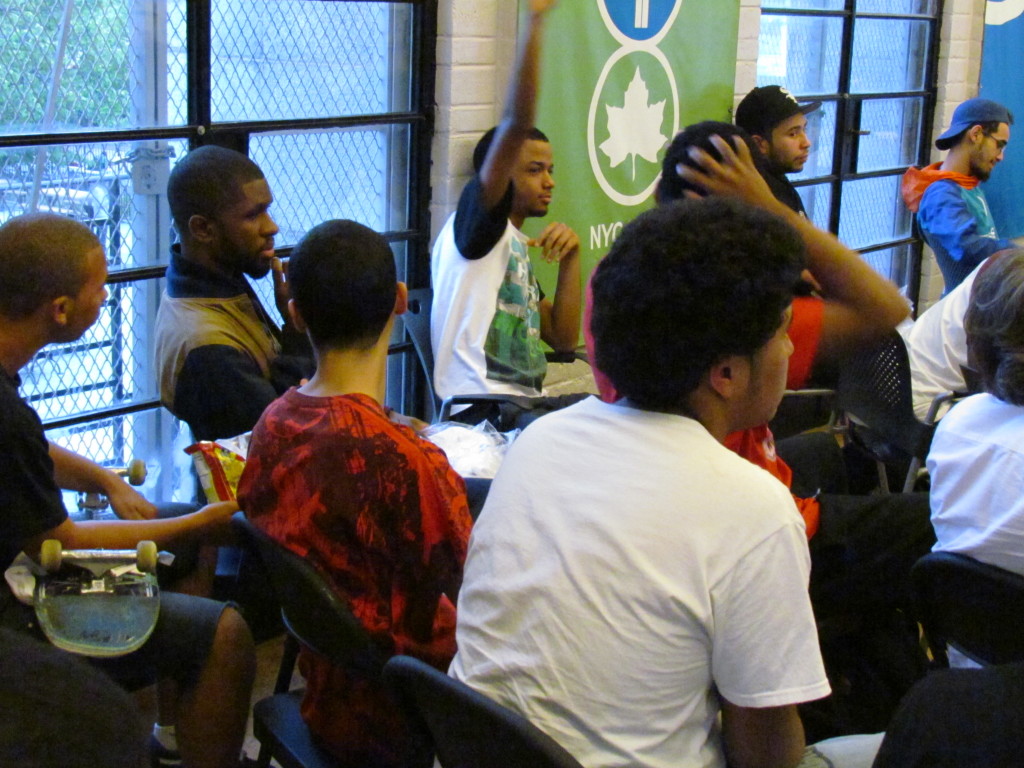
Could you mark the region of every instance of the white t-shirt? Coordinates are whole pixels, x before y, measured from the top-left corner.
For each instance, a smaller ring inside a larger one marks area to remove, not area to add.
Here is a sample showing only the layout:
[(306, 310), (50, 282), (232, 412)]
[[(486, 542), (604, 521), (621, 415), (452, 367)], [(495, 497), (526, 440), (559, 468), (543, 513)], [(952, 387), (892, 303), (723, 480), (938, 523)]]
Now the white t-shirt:
[(986, 261), (973, 270), (960, 284), (918, 318), (904, 333), (911, 370), (914, 410), (919, 419), (924, 420), (934, 398), (945, 391), (964, 392), (967, 388), (962, 369), (967, 366), (967, 350), (964, 319), (969, 303), (973, 283)]
[(587, 766), (724, 767), (717, 692), (739, 707), (771, 707), (817, 699), (829, 694), (807, 591), (809, 559), (804, 526), (787, 489), (769, 474), (719, 445), (697, 421), (680, 416), (642, 411), (592, 398), (537, 420), (514, 442), (491, 488), (484, 509), (473, 530), (458, 607), (457, 652), (450, 674), (528, 717)]
[(933, 525), (937, 536), (936, 551), (958, 552), (1014, 572), (1024, 575), (1024, 407), (1007, 403), (987, 393), (970, 396), (958, 404), (942, 419), (936, 431), (927, 460), (931, 480), (930, 501)]
[[(437, 396), (484, 393), (540, 396), (547, 367), (540, 336), (540, 290), (533, 273), (527, 247), (528, 238), (507, 219), (507, 204), (492, 211), (482, 210), (479, 180), (473, 179), (464, 191), (457, 213), (450, 216), (433, 247), (431, 262), (433, 297), (431, 320), (431, 339), (434, 355), (434, 383)], [(486, 255), (467, 259), (457, 244), (456, 220), (460, 216), (459, 231)]]

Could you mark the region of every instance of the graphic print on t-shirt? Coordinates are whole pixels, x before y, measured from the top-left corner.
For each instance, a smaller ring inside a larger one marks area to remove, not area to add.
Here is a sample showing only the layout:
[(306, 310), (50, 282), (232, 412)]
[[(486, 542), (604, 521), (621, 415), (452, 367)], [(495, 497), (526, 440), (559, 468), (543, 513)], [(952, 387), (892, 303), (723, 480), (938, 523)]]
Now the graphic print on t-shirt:
[(484, 346), (487, 368), (487, 378), (497, 381), (509, 382), (540, 390), (546, 371), (546, 362), (540, 341), (539, 290), (533, 275), (525, 243), (516, 236), (510, 239), (510, 255), (505, 274), (498, 292), (495, 310)]

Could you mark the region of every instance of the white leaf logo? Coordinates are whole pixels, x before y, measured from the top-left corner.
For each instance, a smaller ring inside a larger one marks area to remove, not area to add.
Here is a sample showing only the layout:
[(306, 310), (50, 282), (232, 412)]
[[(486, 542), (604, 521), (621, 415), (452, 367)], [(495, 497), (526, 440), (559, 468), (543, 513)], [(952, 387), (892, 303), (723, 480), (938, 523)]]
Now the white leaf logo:
[(605, 104), (609, 137), (598, 147), (608, 158), (612, 168), (618, 167), (628, 157), (632, 159), (631, 178), (636, 179), (636, 156), (653, 163), (658, 163), (657, 154), (669, 138), (660, 132), (664, 118), (665, 99), (650, 105), (649, 89), (637, 69), (624, 95), (622, 107)]

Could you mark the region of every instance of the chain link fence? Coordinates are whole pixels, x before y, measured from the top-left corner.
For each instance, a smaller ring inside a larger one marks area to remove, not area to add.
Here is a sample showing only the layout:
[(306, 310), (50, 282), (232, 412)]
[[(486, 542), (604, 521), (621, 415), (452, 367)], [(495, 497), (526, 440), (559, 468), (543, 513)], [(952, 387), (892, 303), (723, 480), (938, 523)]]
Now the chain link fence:
[[(97, 322), (79, 341), (44, 348), (22, 371), (22, 393), (46, 422), (66, 424), (49, 432), (50, 439), (104, 464), (118, 467), (137, 457), (173, 470), (149, 484), (157, 497), (191, 496), (191, 482), (182, 482), (181, 458), (173, 453), (187, 441), (187, 430), (153, 404), (157, 397), (151, 333), (164, 283), (154, 268), (164, 266), (174, 235), (165, 196), (166, 174), (188, 149), (188, 104), (201, 94), (189, 93), (187, 0), (25, 0), (4, 5), (6, 35), (1, 39), (0, 126), (1, 136), (44, 136), (40, 145), (0, 147), (0, 222), (33, 210), (51, 211), (86, 223), (103, 243), (111, 274), (110, 295)], [(324, 2), (317, 0), (214, 0), (211, 9), (211, 116), (246, 133), (245, 123), (361, 117), (366, 126), (250, 133), (250, 155), (264, 170), (277, 199), (272, 212), (281, 227), (278, 247), (293, 245), (308, 228), (328, 218), (353, 218), (381, 231), (408, 229), (411, 132), (408, 124), (374, 124), (374, 115), (412, 110), (413, 5), (388, 2)], [(80, 134), (97, 131), (124, 133), (124, 140), (84, 142)], [(183, 138), (148, 137), (147, 130), (181, 127)], [(257, 286), (272, 312), (268, 280)]]

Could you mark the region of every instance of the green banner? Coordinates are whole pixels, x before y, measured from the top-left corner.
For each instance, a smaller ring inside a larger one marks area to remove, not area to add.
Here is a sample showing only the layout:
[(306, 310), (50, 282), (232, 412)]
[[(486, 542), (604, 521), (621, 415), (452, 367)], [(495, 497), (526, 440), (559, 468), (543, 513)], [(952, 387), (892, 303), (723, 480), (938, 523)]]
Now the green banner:
[[(728, 120), (734, 89), (739, 0), (562, 0), (545, 22), (540, 95), (537, 124), (552, 140), (556, 186), (547, 218), (527, 220), (525, 230), (536, 235), (547, 221), (563, 221), (573, 228), (582, 240), (582, 272), (587, 276), (626, 222), (653, 203), (653, 192), (667, 144), (683, 126), (706, 119)], [(558, 267), (534, 259), (538, 279), (549, 293), (554, 289)]]

